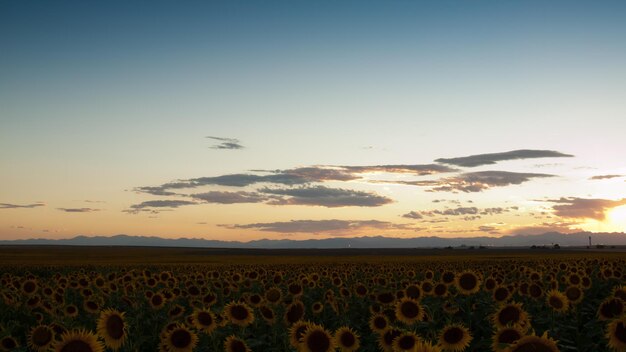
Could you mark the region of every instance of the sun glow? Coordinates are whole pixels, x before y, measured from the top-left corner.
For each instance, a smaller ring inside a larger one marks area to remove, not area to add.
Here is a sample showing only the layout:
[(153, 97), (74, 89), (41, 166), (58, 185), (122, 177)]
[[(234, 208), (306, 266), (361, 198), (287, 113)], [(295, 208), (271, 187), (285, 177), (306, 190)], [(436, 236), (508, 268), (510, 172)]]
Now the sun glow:
[(622, 232), (626, 232), (626, 206), (622, 206), (612, 209), (608, 214), (608, 222), (614, 227), (614, 231)]

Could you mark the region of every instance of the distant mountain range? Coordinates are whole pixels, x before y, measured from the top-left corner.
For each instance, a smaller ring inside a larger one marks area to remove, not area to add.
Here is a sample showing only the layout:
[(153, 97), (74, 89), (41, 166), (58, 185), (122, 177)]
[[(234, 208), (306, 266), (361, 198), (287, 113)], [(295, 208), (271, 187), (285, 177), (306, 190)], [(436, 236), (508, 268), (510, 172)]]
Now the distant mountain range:
[(398, 238), (380, 236), (347, 238), (341, 237), (322, 239), (296, 240), (282, 239), (278, 240), (264, 239), (245, 242), (212, 240), (192, 238), (171, 239), (149, 236), (135, 236), (123, 235), (90, 237), (81, 235), (73, 238), (53, 240), (49, 239), (33, 239), (5, 241), (0, 241), (0, 245), (64, 245), (87, 246), (137, 246), (170, 247), (225, 248), (262, 248), (273, 249), (298, 248), (431, 248), (467, 246), (510, 247), (540, 246), (558, 244), (562, 246), (588, 246), (590, 235), (594, 246), (598, 244), (611, 245), (626, 245), (626, 233), (597, 233), (583, 232), (568, 234), (551, 232), (537, 235), (512, 235), (495, 238), (489, 237), (452, 238), (432, 237)]

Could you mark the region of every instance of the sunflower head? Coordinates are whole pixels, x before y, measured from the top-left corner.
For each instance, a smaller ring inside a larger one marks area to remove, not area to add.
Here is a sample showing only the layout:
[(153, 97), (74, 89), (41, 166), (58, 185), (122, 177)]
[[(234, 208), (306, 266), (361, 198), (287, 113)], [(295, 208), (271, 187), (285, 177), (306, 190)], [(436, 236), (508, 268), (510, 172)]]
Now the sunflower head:
[(583, 300), (584, 297), (584, 293), (580, 286), (576, 286), (572, 285), (572, 286), (567, 287), (564, 293), (570, 303), (575, 305), (579, 303)]
[(54, 341), (55, 334), (53, 330), (50, 326), (44, 325), (38, 325), (31, 330), (28, 339), (28, 346), (33, 350), (39, 352), (43, 352), (48, 350)]
[(456, 278), (456, 285), (460, 293), (465, 295), (469, 295), (478, 292), (480, 289), (480, 279), (477, 274), (472, 271), (466, 271), (459, 274)]
[(371, 330), (375, 332), (381, 333), (385, 332), (388, 327), (389, 329), (389, 321), (387, 317), (383, 314), (381, 314), (383, 313), (373, 314), (369, 321), (369, 325)]
[(251, 352), (250, 348), (247, 345), (245, 341), (233, 335), (227, 337), (224, 343), (224, 351), (227, 352)]
[(511, 302), (500, 306), (496, 312), (492, 315), (492, 321), (498, 329), (506, 327), (510, 325), (518, 325), (522, 327), (526, 327), (529, 326), (528, 320), (529, 318), (527, 313), (525, 312), (520, 303)]
[(624, 312), (625, 308), (624, 303), (621, 299), (613, 297), (609, 297), (600, 304), (598, 311), (599, 320), (609, 320), (621, 316)]
[(469, 345), (472, 339), (472, 336), (467, 328), (459, 324), (453, 324), (447, 326), (443, 328), (439, 335), (439, 344), (444, 350), (449, 351), (462, 351), (466, 349)]
[(128, 328), (124, 317), (124, 313), (113, 309), (108, 309), (101, 312), (97, 324), (97, 329), (98, 335), (102, 337), (107, 347), (113, 350), (118, 350), (124, 343), (128, 333), (127, 332)]
[(165, 333), (164, 340), (162, 340), (162, 344), (166, 345), (170, 352), (191, 352), (196, 345), (198, 341), (198, 336), (184, 325), (176, 324), (170, 329)]
[(233, 324), (243, 327), (250, 325), (254, 320), (254, 314), (251, 308), (247, 304), (234, 301), (225, 306), (224, 311), (228, 320)]
[(288, 305), (284, 314), (284, 319), (288, 326), (290, 325), (302, 319), (303, 319), (305, 312), (305, 308), (303, 303), (299, 301), (295, 301)]
[(420, 341), (419, 337), (415, 333), (411, 332), (404, 332), (393, 340), (392, 346), (394, 351), (414, 351), (417, 345)]
[(0, 340), (0, 350), (5, 351), (12, 351), (17, 348), (19, 347), (19, 345), (16, 339), (11, 336), (6, 336), (1, 339)]
[(360, 338), (358, 334), (349, 327), (344, 326), (341, 327), (335, 332), (334, 337), (335, 344), (341, 352), (352, 352), (358, 350), (360, 346)]
[(492, 351), (503, 351), (507, 347), (515, 342), (524, 336), (525, 330), (517, 326), (509, 326), (502, 328), (498, 329), (492, 338)]
[(389, 352), (393, 351), (393, 342), (398, 336), (402, 335), (402, 331), (398, 329), (394, 328), (388, 328), (381, 332), (378, 339), (379, 346), (384, 352)]
[(545, 352), (559, 352), (558, 348), (555, 341), (549, 338), (545, 332), (544, 335), (540, 337), (535, 335), (531, 335), (525, 336), (516, 341), (514, 344), (505, 349), (505, 352), (524, 352), (528, 351)]
[(97, 335), (85, 330), (75, 330), (64, 333), (61, 337), (61, 339), (54, 344), (54, 352), (104, 352), (104, 347), (101, 342), (98, 341)]
[(407, 297), (405, 297), (397, 302), (395, 309), (395, 314), (397, 319), (408, 325), (411, 325), (421, 320), (424, 314), (424, 310), (417, 300), (412, 299)]
[(621, 319), (616, 319), (609, 323), (606, 328), (606, 339), (607, 337), (609, 347), (610, 347), (616, 351), (626, 351), (626, 315), (619, 318)]
[(216, 321), (215, 316), (210, 310), (206, 309), (196, 309), (192, 316), (193, 323), (196, 328), (197, 329), (206, 333), (210, 334), (216, 329), (217, 325)]
[(311, 324), (307, 328), (300, 340), (298, 346), (298, 352), (330, 352), (335, 350), (335, 346), (333, 338), (331, 334), (325, 329), (321, 325)]
[(564, 294), (557, 290), (552, 290), (548, 292), (546, 297), (546, 301), (549, 307), (556, 312), (561, 313), (566, 312), (569, 308), (569, 301)]

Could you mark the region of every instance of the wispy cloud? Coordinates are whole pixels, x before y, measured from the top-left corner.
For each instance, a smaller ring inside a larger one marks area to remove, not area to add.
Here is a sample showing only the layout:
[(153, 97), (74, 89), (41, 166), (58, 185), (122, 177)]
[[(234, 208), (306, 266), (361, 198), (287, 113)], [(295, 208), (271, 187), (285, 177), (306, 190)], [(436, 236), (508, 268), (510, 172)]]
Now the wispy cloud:
[(492, 215), (497, 215), (509, 212), (513, 210), (518, 210), (520, 207), (514, 206), (512, 207), (494, 207), (481, 209), (476, 207), (461, 207), (441, 209), (418, 211), (412, 211), (401, 216), (403, 217), (413, 219), (422, 219), (425, 217), (430, 217), (445, 216), (443, 217), (453, 216), (458, 217), (462, 215), (464, 220), (470, 221), (479, 219), (483, 216)]
[(609, 175), (599, 175), (593, 176), (588, 179), (592, 180), (602, 180), (609, 179), (626, 177), (626, 175), (622, 175), (613, 174)]
[(238, 139), (232, 138), (228, 138), (212, 136), (208, 136), (205, 138), (208, 138), (219, 142), (219, 143), (212, 146), (209, 148), (216, 149), (243, 149), (244, 147), (240, 142)]
[(502, 187), (512, 185), (517, 185), (529, 181), (534, 178), (538, 178), (555, 177), (555, 175), (534, 173), (523, 173), (503, 171), (482, 171), (476, 172), (464, 173), (456, 176), (448, 177), (437, 180), (397, 181), (370, 181), (373, 183), (379, 183), (398, 184), (428, 187), (428, 192), (463, 192), (467, 193), (480, 192), (496, 187)]
[(472, 167), (495, 164), (500, 161), (537, 158), (560, 157), (573, 157), (573, 155), (565, 154), (560, 152), (548, 150), (535, 150), (523, 149), (521, 150), (517, 150), (505, 152), (495, 153), (479, 154), (462, 157), (450, 158), (440, 158), (435, 160), (436, 162), (453, 165), (464, 167)]
[(187, 205), (198, 204), (192, 201), (178, 200), (153, 200), (151, 201), (147, 201), (137, 204), (132, 205), (126, 210), (124, 212), (135, 214), (141, 212), (145, 212), (158, 213), (162, 209), (168, 209), (176, 208)]
[(207, 203), (230, 204), (245, 203), (262, 203), (268, 200), (270, 198), (268, 196), (261, 194), (257, 192), (242, 192), (244, 191), (237, 192), (215, 191), (209, 192), (189, 195), (193, 198)]
[(258, 191), (263, 193), (288, 197), (272, 201), (269, 204), (284, 205), (302, 205), (332, 207), (361, 206), (359, 207), (376, 207), (391, 203), (393, 200), (389, 198), (369, 192), (338, 188), (331, 188), (323, 186), (318, 186), (314, 187), (305, 187), (285, 189), (276, 189), (264, 188)]
[(101, 209), (89, 208), (57, 208), (57, 210), (58, 210), (70, 213), (84, 213), (101, 211)]
[(329, 220), (293, 220), (285, 222), (254, 223), (250, 224), (226, 225), (220, 225), (232, 229), (254, 229), (260, 231), (283, 233), (310, 233), (314, 234), (325, 233), (331, 233), (336, 236), (353, 234), (356, 231), (366, 229), (376, 229), (387, 230), (391, 229), (410, 230), (415, 231), (419, 229), (407, 225), (375, 220), (342, 220), (333, 219)]
[(0, 203), (0, 209), (9, 209), (28, 208), (34, 208), (38, 207), (45, 206), (45, 203), (37, 202), (39, 203), (27, 204), (23, 205), (7, 203)]
[(458, 171), (447, 166), (434, 164), (424, 165), (385, 165), (363, 166), (311, 166), (280, 170), (251, 170), (262, 174), (241, 173), (195, 178), (175, 181), (156, 186), (143, 186), (134, 188), (134, 191), (162, 196), (178, 195), (172, 190), (188, 188), (194, 188), (211, 185), (234, 187), (245, 187), (260, 184), (272, 184), (288, 186), (304, 185), (332, 181), (349, 181), (363, 179), (363, 173), (376, 172), (410, 174), (419, 176)]
[(601, 221), (605, 219), (607, 211), (619, 206), (626, 205), (626, 198), (619, 200), (597, 199), (593, 199), (571, 197), (567, 198), (564, 198), (548, 200), (548, 202), (557, 204), (552, 207), (555, 215), (566, 218), (593, 219)]

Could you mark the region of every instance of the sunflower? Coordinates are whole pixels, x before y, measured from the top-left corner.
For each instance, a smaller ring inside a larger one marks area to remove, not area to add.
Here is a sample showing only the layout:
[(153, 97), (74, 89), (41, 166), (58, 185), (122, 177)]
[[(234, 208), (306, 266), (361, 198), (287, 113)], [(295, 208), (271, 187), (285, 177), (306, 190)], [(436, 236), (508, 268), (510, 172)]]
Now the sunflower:
[(228, 320), (233, 324), (243, 327), (250, 325), (254, 320), (254, 314), (250, 307), (247, 304), (235, 302), (234, 301), (225, 306), (224, 311)]
[(507, 301), (511, 295), (511, 293), (507, 288), (502, 286), (497, 286), (493, 291), (492, 298), (493, 296), (494, 301), (498, 302), (498, 303)]
[(61, 340), (55, 342), (54, 347), (54, 352), (104, 352), (104, 347), (101, 342), (98, 341), (98, 336), (89, 331), (83, 330), (73, 330), (65, 333), (61, 336)]
[(227, 337), (224, 343), (224, 351), (229, 352), (251, 352), (250, 348), (247, 345), (244, 340), (243, 340), (233, 335)]
[(71, 305), (67, 305), (64, 309), (64, 312), (65, 316), (69, 317), (73, 317), (71, 318), (78, 316), (78, 311), (79, 313), (77, 306), (70, 304)]
[(509, 345), (514, 343), (525, 335), (525, 331), (517, 326), (507, 326), (496, 331), (492, 338), (492, 351), (501, 351)]
[(334, 337), (335, 345), (339, 348), (340, 352), (352, 352), (358, 350), (360, 346), (360, 339), (358, 334), (349, 327), (345, 326), (341, 327), (335, 332)]
[(299, 301), (295, 301), (290, 304), (287, 307), (284, 314), (284, 319), (288, 326), (304, 318), (305, 312), (305, 308), (303, 303)]
[(613, 295), (614, 297), (622, 299), (625, 303), (626, 301), (626, 286), (622, 286), (618, 287), (614, 287), (616, 288), (613, 290)]
[(297, 348), (299, 344), (301, 339), (308, 328), (312, 323), (305, 321), (297, 321), (289, 328), (288, 332), (290, 345), (295, 348)]
[(176, 324), (172, 329), (168, 331), (165, 335), (164, 342), (162, 339), (162, 342), (167, 348), (169, 352), (191, 352), (198, 342), (198, 338), (196, 334), (190, 330), (185, 326), (180, 324)]
[(38, 325), (31, 330), (29, 335), (27, 345), (33, 350), (39, 352), (43, 352), (48, 350), (54, 341), (54, 332), (50, 326), (44, 325)]
[(26, 295), (32, 295), (36, 293), (38, 289), (38, 285), (36, 281), (34, 280), (26, 280), (21, 286), (21, 291)]
[(472, 339), (471, 335), (467, 328), (459, 324), (452, 324), (444, 327), (439, 336), (439, 345), (446, 351), (462, 351), (469, 346)]
[(579, 303), (583, 300), (584, 296), (584, 292), (583, 291), (579, 286), (568, 286), (565, 291), (565, 295), (569, 301), (571, 303), (575, 305)]
[(566, 312), (569, 308), (569, 301), (564, 294), (557, 290), (552, 290), (548, 292), (546, 299), (547, 304), (555, 311), (561, 313)]
[(606, 330), (606, 337), (608, 341), (608, 346), (617, 351), (626, 351), (626, 316), (622, 316), (620, 319), (616, 319), (607, 325)]
[(500, 329), (508, 326), (509, 325), (518, 325), (523, 328), (529, 327), (528, 319), (529, 319), (528, 315), (522, 308), (522, 304), (513, 302), (503, 305), (494, 313), (492, 317), (492, 321), (496, 327), (496, 328)]
[(335, 346), (333, 338), (331, 334), (325, 329), (321, 325), (311, 324), (306, 330), (303, 336), (302, 336), (298, 345), (298, 352), (329, 352), (335, 350)]
[(411, 284), (406, 287), (404, 291), (407, 297), (417, 300), (419, 300), (422, 296), (422, 290), (420, 285), (415, 284)]
[(317, 315), (318, 314), (319, 314), (323, 311), (324, 307), (323, 303), (322, 303), (318, 301), (316, 302), (314, 302), (311, 307), (312, 312)]
[(440, 347), (424, 341), (418, 341), (413, 351), (414, 352), (440, 352), (442, 351)]
[(545, 352), (559, 352), (558, 348), (555, 341), (549, 338), (545, 332), (543, 336), (539, 337), (535, 335), (530, 335), (520, 338), (517, 342), (505, 349), (505, 352), (524, 352), (528, 351)]
[(112, 309), (108, 309), (101, 312), (97, 324), (97, 329), (98, 335), (102, 337), (106, 346), (113, 350), (118, 350), (124, 343), (128, 333), (127, 332), (128, 327), (124, 318), (124, 313)]
[(92, 300), (85, 300), (83, 304), (83, 309), (87, 312), (94, 314), (98, 313), (100, 310), (100, 305), (96, 302)]
[(177, 304), (170, 308), (170, 309), (168, 312), (168, 317), (173, 320), (177, 319), (184, 315), (185, 311), (185, 308), (182, 306), (178, 304)]
[(395, 308), (395, 314), (397, 319), (408, 325), (412, 325), (416, 322), (421, 320), (424, 314), (424, 310), (417, 300), (405, 297), (398, 301)]
[(206, 309), (196, 309), (193, 314), (193, 321), (194, 325), (197, 329), (206, 333), (207, 334), (211, 334), (215, 330), (217, 326), (214, 314), (210, 310)]
[(258, 309), (262, 318), (270, 325), (274, 324), (276, 320), (275, 314), (272, 308), (266, 305), (261, 305)]
[(154, 293), (149, 299), (149, 302), (150, 306), (154, 309), (159, 309), (163, 307), (165, 303), (165, 299), (162, 294), (158, 293)]
[(433, 290), (434, 295), (438, 297), (443, 297), (447, 296), (448, 292), (448, 287), (446, 284), (442, 283), (437, 283), (439, 284), (436, 284)]
[(6, 336), (1, 339), (0, 340), (0, 349), (3, 351), (12, 351), (19, 346), (18, 342), (12, 337), (10, 336)]
[(379, 346), (383, 351), (388, 352), (393, 352), (393, 342), (398, 336), (402, 335), (402, 331), (398, 329), (394, 328), (388, 328), (379, 335), (378, 342)]
[(599, 320), (609, 320), (618, 317), (624, 313), (624, 303), (621, 299), (609, 297), (600, 304), (598, 311)]
[(389, 327), (389, 322), (388, 318), (384, 315), (379, 313), (372, 316), (369, 321), (369, 325), (371, 330), (375, 332), (382, 333)]
[(404, 332), (393, 340), (392, 347), (394, 351), (402, 352), (407, 351), (414, 351), (417, 345), (420, 341), (419, 337), (415, 333), (411, 332)]
[(469, 295), (478, 292), (480, 289), (480, 278), (472, 271), (466, 271), (459, 274), (456, 278), (456, 285), (459, 290), (459, 292), (465, 295)]

